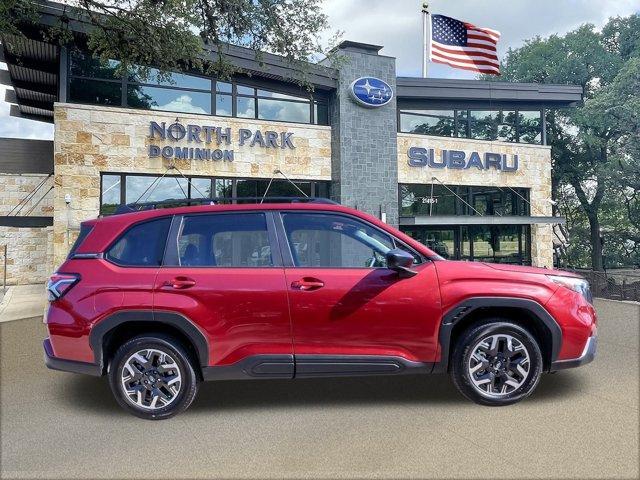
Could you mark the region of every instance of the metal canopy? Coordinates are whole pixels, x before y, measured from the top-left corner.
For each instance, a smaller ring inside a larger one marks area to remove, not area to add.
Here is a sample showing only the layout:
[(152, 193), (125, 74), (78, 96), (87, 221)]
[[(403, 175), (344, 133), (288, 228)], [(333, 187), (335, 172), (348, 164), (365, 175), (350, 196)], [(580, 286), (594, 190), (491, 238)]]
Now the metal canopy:
[(529, 216), (466, 216), (444, 215), (442, 216), (426, 216), (404, 217), (400, 217), (400, 225), (431, 225), (435, 226), (446, 225), (521, 225), (544, 224), (565, 224), (567, 220), (563, 217)]
[(525, 105), (541, 107), (571, 107), (582, 103), (583, 89), (578, 85), (538, 84), (447, 79), (397, 77), (397, 96), (400, 107), (413, 108), (412, 104), (418, 105), (417, 102), (427, 100), (449, 104), (457, 103), (461, 106), (469, 107), (476, 105)]
[(2, 55), (9, 71), (0, 71), (0, 84), (14, 87), (12, 92), (7, 90), (5, 100), (11, 104), (10, 112), (11, 116), (27, 118), (53, 123), (53, 104), (57, 97), (59, 54), (59, 48), (51, 44), (28, 38), (17, 37), (13, 35), (1, 35), (0, 40), (2, 44)]

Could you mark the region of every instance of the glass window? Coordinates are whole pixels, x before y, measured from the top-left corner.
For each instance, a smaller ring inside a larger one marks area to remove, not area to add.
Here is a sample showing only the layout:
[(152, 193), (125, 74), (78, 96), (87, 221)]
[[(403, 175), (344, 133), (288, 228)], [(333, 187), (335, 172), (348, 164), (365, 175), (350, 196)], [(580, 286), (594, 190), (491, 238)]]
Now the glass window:
[(127, 103), (129, 107), (178, 112), (202, 114), (211, 114), (211, 94), (202, 92), (185, 91), (158, 87), (148, 87), (137, 85), (129, 85), (127, 92)]
[(268, 120), (283, 121), (303, 123), (310, 123), (310, 104), (288, 101), (283, 101), (258, 98), (258, 118)]
[(456, 130), (456, 136), (462, 138), (468, 138), (469, 136), (468, 114), (468, 110), (456, 110), (455, 114), (456, 114), (457, 129)]
[(215, 189), (214, 196), (217, 198), (230, 198), (233, 196), (232, 191), (232, 179), (215, 179)]
[(246, 180), (236, 180), (236, 197), (249, 197), (253, 198), (258, 197), (258, 180), (253, 180), (248, 179)]
[(168, 217), (139, 224), (134, 226), (126, 231), (120, 238), (108, 251), (106, 257), (113, 262), (119, 265), (128, 266), (157, 266), (161, 265), (165, 246), (167, 233), (172, 219)]
[(473, 243), (473, 255), (475, 261), (483, 261), (501, 263), (508, 263), (521, 264), (523, 259), (521, 232), (523, 226), (517, 225), (500, 225), (498, 226), (475, 226), (471, 227), (471, 236)]
[(100, 211), (101, 214), (109, 214), (114, 213), (117, 207), (121, 202), (121, 179), (120, 175), (107, 175), (102, 176), (101, 182), (102, 182), (101, 206)]
[(266, 223), (264, 214), (258, 213), (246, 213), (248, 214), (218, 215), (200, 215), (185, 218), (184, 224), (178, 239), (178, 250), (181, 266), (232, 267), (264, 267), (273, 265)]
[[(433, 192), (430, 184), (424, 184), (420, 185), (400, 185), (401, 205), (401, 216), (434, 215), (456, 215), (456, 206), (459, 201), (454, 193), (450, 191), (442, 185), (433, 185)], [(449, 187), (455, 192), (455, 187)]]
[(386, 263), (386, 253), (393, 248), (393, 243), (390, 237), (363, 223), (345, 216), (325, 214), (283, 213), (284, 226), (294, 262), (297, 267), (324, 267), (367, 268), (384, 267)]
[(216, 94), (216, 106), (215, 115), (220, 116), (232, 116), (232, 96), (224, 94)]
[(129, 80), (134, 82), (170, 86), (184, 88), (205, 90), (209, 91), (211, 88), (211, 80), (207, 78), (179, 73), (169, 73), (161, 76), (159, 70), (152, 68), (136, 67), (131, 68), (129, 76)]
[(518, 119), (519, 141), (525, 143), (540, 144), (542, 140), (541, 129), (541, 111), (518, 111)]
[(236, 112), (237, 117), (246, 118), (255, 118), (255, 98), (237, 97), (236, 102), (237, 114)]
[(328, 110), (328, 105), (326, 104), (314, 102), (314, 118), (315, 124), (322, 125), (329, 125)]
[(230, 83), (217, 81), (216, 84), (216, 91), (219, 92), (228, 93), (232, 93), (232, 84)]
[(512, 142), (517, 142), (516, 131), (516, 111), (500, 111), (495, 113), (497, 128), (497, 139), (501, 141)]
[(306, 100), (304, 97), (291, 95), (275, 92), (264, 90), (258, 89), (256, 94), (260, 97), (265, 97), (279, 99), (285, 99), (301, 101), (302, 100)]
[(171, 199), (183, 199), (187, 198), (188, 185), (186, 178), (172, 177), (165, 177), (163, 178), (151, 176), (140, 176), (130, 175), (126, 177), (126, 203), (130, 203), (137, 202), (141, 203), (166, 200)]
[(488, 111), (472, 111), (470, 113), (470, 119), (471, 123), (470, 128), (470, 137), (475, 139), (488, 140), (496, 140), (498, 135), (498, 127), (496, 115), (496, 112)]
[(78, 49), (72, 49), (70, 57), (70, 71), (72, 76), (82, 76), (103, 79), (113, 79), (122, 78), (116, 71), (120, 65), (120, 61), (112, 60), (102, 61), (98, 58), (92, 56), (89, 52), (85, 52)]
[(208, 178), (190, 178), (190, 197), (195, 199), (202, 198), (211, 198), (211, 188), (212, 180)]
[(267, 198), (272, 197), (303, 197), (304, 195), (311, 196), (311, 182), (292, 182), (295, 184), (285, 180), (275, 180), (269, 185), (269, 180), (258, 181), (258, 196), (262, 197), (267, 191)]
[(80, 103), (105, 105), (114, 106), (120, 106), (122, 103), (122, 88), (120, 82), (113, 82), (75, 78), (70, 79), (70, 86), (69, 97), (72, 101)]
[(245, 95), (251, 95), (251, 96), (255, 95), (255, 89), (251, 87), (247, 87), (242, 85), (238, 85), (236, 86), (237, 92), (238, 94)]
[(400, 116), (401, 126), (401, 131), (403, 132), (424, 134), (438, 136), (454, 136), (454, 111), (426, 110), (418, 110), (413, 111), (401, 112)]

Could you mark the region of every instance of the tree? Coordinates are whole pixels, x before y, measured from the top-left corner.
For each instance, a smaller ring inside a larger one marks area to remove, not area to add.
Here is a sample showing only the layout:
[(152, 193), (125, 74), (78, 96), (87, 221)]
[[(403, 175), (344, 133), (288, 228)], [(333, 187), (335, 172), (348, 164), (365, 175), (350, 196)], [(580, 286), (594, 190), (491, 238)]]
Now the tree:
[[(296, 72), (295, 79), (309, 87), (306, 78), (307, 61), (322, 52), (318, 33), (327, 28), (327, 17), (322, 13), (319, 0), (76, 0), (77, 7), (67, 7), (58, 24), (44, 33), (51, 39), (63, 43), (69, 40), (68, 20), (78, 16), (90, 23), (92, 27), (88, 36), (88, 48), (104, 61), (115, 58), (121, 61), (121, 68), (126, 69), (134, 65), (154, 66), (165, 80), (169, 72), (182, 70), (186, 68), (198, 70), (210, 75), (227, 78), (238, 70), (224, 56), (229, 44), (247, 47), (255, 51), (257, 60), (261, 61), (260, 51), (267, 51), (284, 57)], [(35, 23), (38, 17), (38, 3), (27, 0), (0, 0), (0, 31), (18, 36), (26, 23)], [(149, 75), (148, 69), (141, 72), (142, 76)]]
[[(612, 258), (625, 261), (623, 252), (637, 255), (634, 259), (627, 256), (626, 262), (639, 263), (640, 227), (640, 203), (638, 150), (640, 99), (640, 16), (633, 15), (625, 18), (611, 18), (601, 31), (588, 23), (563, 36), (553, 35), (547, 38), (537, 37), (526, 42), (521, 48), (509, 50), (502, 63), (502, 80), (519, 82), (564, 83), (582, 85), (585, 96), (584, 105), (574, 109), (549, 111), (547, 117), (549, 142), (552, 146), (553, 173), (552, 177), (554, 198), (573, 193), (580, 211), (571, 210), (571, 216), (576, 223), (569, 226), (572, 240), (584, 231), (581, 220), (587, 219), (591, 267), (597, 270), (604, 268), (601, 232), (611, 239)], [(573, 201), (564, 201), (560, 198), (559, 205), (574, 205)], [(572, 248), (580, 248), (582, 242), (578, 241)], [(581, 255), (570, 254), (574, 259)]]

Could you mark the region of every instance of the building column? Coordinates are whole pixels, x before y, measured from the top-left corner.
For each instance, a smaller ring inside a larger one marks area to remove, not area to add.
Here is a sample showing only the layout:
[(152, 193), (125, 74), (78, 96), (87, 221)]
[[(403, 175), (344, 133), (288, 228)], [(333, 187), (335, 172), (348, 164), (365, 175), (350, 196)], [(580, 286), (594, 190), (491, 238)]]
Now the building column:
[[(355, 208), (380, 218), (384, 216), (389, 224), (398, 226), (398, 204), (397, 127), (395, 58), (379, 55), (378, 51), (383, 47), (352, 42), (342, 42), (332, 53), (340, 58), (338, 87), (330, 105), (330, 116), (332, 131), (332, 198), (344, 205)], [(394, 97), (388, 104), (378, 107), (367, 108), (355, 102), (349, 92), (350, 86), (356, 79), (367, 76), (377, 78), (387, 83), (394, 90)], [(330, 58), (324, 63), (330, 66)]]

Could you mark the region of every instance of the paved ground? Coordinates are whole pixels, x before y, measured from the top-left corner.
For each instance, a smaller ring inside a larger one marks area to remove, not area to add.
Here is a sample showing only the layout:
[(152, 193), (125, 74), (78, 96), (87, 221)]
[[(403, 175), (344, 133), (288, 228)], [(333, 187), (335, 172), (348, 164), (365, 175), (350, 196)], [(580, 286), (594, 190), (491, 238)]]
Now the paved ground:
[(189, 411), (164, 423), (139, 420), (121, 411), (112, 398), (106, 380), (45, 370), (40, 349), (44, 330), (39, 318), (0, 324), (1, 478), (127, 478), (288, 478), (423, 478), (638, 478), (639, 418), (639, 338), (640, 306), (599, 300), (597, 305), (601, 319), (599, 353), (595, 362), (579, 369), (544, 376), (536, 393), (524, 403), (504, 408), (479, 407), (459, 397), (446, 376), (209, 383), (204, 385)]
[(13, 286), (9, 287), (3, 297), (0, 297), (0, 322), (10, 321), (28, 318), (42, 315), (46, 305), (45, 283), (41, 284)]

